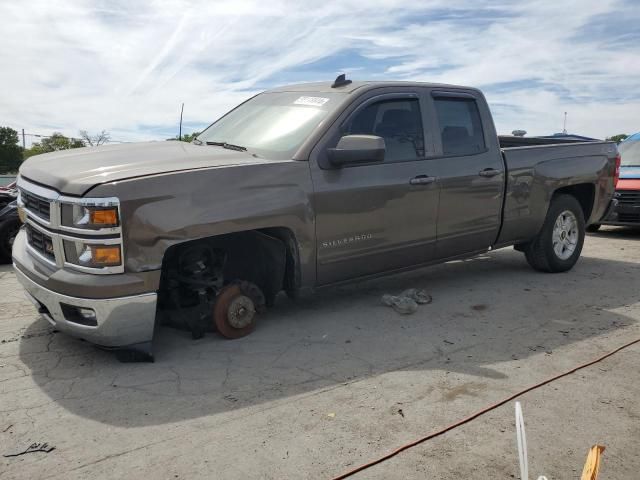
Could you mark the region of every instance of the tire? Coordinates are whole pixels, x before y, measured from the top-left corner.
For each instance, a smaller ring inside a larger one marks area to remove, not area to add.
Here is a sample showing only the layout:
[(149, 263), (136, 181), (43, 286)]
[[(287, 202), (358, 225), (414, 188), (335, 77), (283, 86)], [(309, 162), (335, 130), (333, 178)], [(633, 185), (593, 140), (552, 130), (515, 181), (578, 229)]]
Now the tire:
[(601, 225), (599, 224), (590, 224), (586, 229), (586, 231), (593, 233), (597, 232), (600, 229)]
[(525, 257), (532, 268), (539, 271), (551, 273), (565, 272), (571, 269), (579, 259), (585, 238), (585, 223), (582, 208), (578, 201), (571, 195), (561, 194), (553, 198), (542, 227), (539, 233), (525, 248)]
[(3, 263), (11, 263), (13, 241), (19, 230), (21, 225), (20, 221), (17, 219), (8, 219), (0, 225), (0, 260)]

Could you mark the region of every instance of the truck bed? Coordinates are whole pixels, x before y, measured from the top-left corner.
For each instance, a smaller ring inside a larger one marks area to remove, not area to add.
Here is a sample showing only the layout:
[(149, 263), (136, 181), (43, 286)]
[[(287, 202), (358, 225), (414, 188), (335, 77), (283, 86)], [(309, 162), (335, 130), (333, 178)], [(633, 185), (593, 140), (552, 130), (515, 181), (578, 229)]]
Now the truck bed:
[[(589, 142), (526, 146), (507, 148), (501, 148), (507, 174), (503, 212), (503, 226), (496, 246), (513, 243), (533, 237), (540, 228), (544, 220), (551, 193), (563, 188), (570, 188), (577, 191), (572, 193), (585, 197), (585, 203), (594, 207), (586, 213), (585, 220), (587, 224), (599, 221), (605, 213), (614, 189), (614, 183), (616, 147), (614, 142)], [(599, 179), (606, 179), (607, 185), (603, 184)]]

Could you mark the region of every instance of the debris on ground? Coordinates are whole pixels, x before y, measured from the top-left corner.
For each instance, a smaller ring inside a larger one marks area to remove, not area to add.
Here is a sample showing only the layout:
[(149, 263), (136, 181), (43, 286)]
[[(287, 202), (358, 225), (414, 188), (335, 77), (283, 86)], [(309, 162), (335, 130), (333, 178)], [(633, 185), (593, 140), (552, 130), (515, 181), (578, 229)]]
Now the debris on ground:
[(387, 306), (391, 307), (398, 313), (405, 315), (416, 313), (419, 305), (428, 304), (432, 302), (432, 297), (423, 290), (413, 288), (411, 289), (407, 289), (397, 296), (386, 294), (382, 296), (382, 303)]
[(599, 445), (594, 445), (589, 451), (586, 462), (584, 466), (583, 471), (581, 476), (581, 480), (597, 480), (598, 475), (600, 467), (600, 458), (606, 447)]
[(13, 454), (8, 454), (2, 455), (7, 458), (10, 457), (15, 457), (31, 453), (41, 452), (45, 453), (49, 453), (54, 450), (55, 450), (56, 446), (51, 446), (47, 443), (32, 443), (28, 448), (21, 452)]
[(400, 294), (400, 297), (407, 297), (413, 299), (417, 303), (421, 305), (424, 304), (428, 304), (432, 303), (432, 297), (423, 290), (419, 290), (414, 288), (411, 289), (407, 289)]
[(406, 297), (400, 297), (386, 294), (382, 296), (382, 303), (387, 306), (392, 307), (397, 313), (405, 315), (412, 314), (416, 312), (418, 308), (418, 304), (413, 299)]

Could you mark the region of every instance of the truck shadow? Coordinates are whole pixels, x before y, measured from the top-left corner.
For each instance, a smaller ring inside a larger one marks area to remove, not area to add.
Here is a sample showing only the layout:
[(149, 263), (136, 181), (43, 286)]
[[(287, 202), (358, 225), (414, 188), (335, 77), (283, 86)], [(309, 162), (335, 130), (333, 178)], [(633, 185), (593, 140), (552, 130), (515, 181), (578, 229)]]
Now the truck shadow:
[[(509, 379), (501, 370), (501, 362), (517, 362), (535, 355), (562, 355), (562, 347), (603, 335), (637, 322), (624, 314), (624, 307), (637, 302), (638, 264), (583, 257), (572, 273), (553, 275), (532, 272), (519, 253), (508, 250), (388, 278), (323, 291), (308, 299), (293, 302), (281, 297), (277, 306), (263, 317), (255, 333), (241, 340), (229, 341), (212, 334), (194, 342), (186, 332), (163, 328), (158, 333), (155, 364), (120, 364), (112, 354), (61, 334), (53, 334), (45, 320), (33, 321), (20, 341), (19, 355), (39, 387), (60, 406), (77, 415), (111, 425), (126, 426), (154, 425), (196, 418), (301, 396), (350, 382), (395, 371), (441, 371), (458, 372), (483, 378)], [(401, 316), (379, 302), (383, 293), (396, 293), (411, 287), (425, 288), (433, 297), (433, 304), (422, 306), (414, 315)]]

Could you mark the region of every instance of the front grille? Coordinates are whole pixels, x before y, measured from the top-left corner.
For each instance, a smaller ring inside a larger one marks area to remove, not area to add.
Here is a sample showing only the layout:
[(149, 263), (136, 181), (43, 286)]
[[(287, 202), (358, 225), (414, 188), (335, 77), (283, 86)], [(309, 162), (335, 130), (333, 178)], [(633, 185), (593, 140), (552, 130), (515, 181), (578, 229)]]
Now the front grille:
[(45, 199), (23, 190), (21, 192), (21, 198), (23, 202), (25, 207), (39, 217), (45, 219), (46, 221), (50, 221), (50, 202)]
[(615, 196), (618, 200), (618, 205), (636, 205), (640, 206), (640, 191), (626, 190), (617, 190)]
[(26, 230), (28, 244), (39, 253), (54, 262), (55, 258), (52, 238), (48, 235), (32, 227), (32, 226), (28, 224), (25, 226)]

